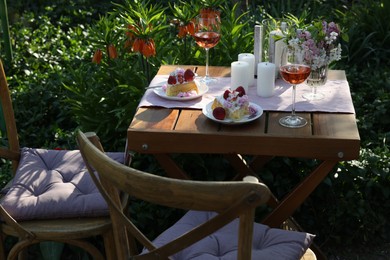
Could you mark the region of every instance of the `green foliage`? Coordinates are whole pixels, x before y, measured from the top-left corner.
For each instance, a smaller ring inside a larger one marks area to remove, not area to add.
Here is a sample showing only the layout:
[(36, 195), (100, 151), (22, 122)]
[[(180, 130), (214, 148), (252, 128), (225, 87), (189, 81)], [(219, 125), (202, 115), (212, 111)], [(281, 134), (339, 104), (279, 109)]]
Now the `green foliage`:
[(185, 25), (189, 22), (198, 14), (199, 10), (193, 7), (193, 4), (188, 2), (182, 1), (177, 2), (179, 3), (169, 3), (169, 6), (174, 18), (178, 20), (176, 21)]
[(12, 59), (12, 48), (11, 41), (9, 33), (9, 24), (8, 15), (7, 4), (6, 0), (2, 0), (1, 2), (0, 0), (0, 16), (1, 20), (2, 36), (1, 48), (0, 49), (4, 49), (5, 55), (7, 59), (7, 61), (11, 61)]
[(343, 23), (346, 29), (348, 29), (349, 38), (352, 39), (346, 47), (349, 53), (348, 58), (348, 63), (353, 64), (357, 64), (362, 63), (366, 64), (374, 69), (379, 68), (385, 64), (389, 67), (390, 61), (390, 25), (388, 21), (390, 12), (390, 1), (387, 0), (383, 1), (368, 0), (358, 4), (353, 5), (348, 12), (343, 13), (339, 13), (340, 18), (343, 19)]
[(126, 24), (132, 24), (136, 27), (133, 32), (137, 34), (140, 38), (153, 38), (157, 34), (161, 33), (166, 27), (165, 22), (165, 18), (164, 13), (166, 8), (158, 4), (154, 4), (147, 0), (143, 0), (139, 1), (135, 0), (125, 0), (125, 5), (118, 5), (120, 14), (124, 20)]
[[(254, 43), (253, 38), (253, 28), (250, 21), (249, 13), (247, 12), (237, 15), (238, 11), (238, 3), (232, 7), (225, 5), (221, 8), (222, 12), (222, 20), (221, 39), (217, 46), (210, 50), (210, 65), (217, 65), (230, 66), (230, 63), (238, 59), (238, 54), (246, 52), (252, 52)], [(199, 64), (204, 64), (204, 60)]]
[(340, 6), (349, 5), (347, 0), (339, 1), (315, 0), (306, 1), (308, 0), (277, 0), (271, 1), (257, 0), (251, 2), (251, 10), (256, 10), (256, 8), (260, 8), (261, 12), (257, 12), (257, 15), (265, 15), (270, 17), (277, 18), (281, 18), (289, 13), (299, 17), (306, 12), (310, 14), (309, 20), (323, 16), (327, 18), (327, 20), (332, 20), (334, 17), (334, 12), (336, 7)]
[[(73, 133), (76, 128), (97, 132), (107, 150), (123, 150), (126, 131), (149, 79), (155, 74), (161, 64), (205, 64), (205, 54), (189, 36), (178, 38), (178, 27), (174, 20), (188, 20), (192, 15), (187, 1), (117, 1), (113, 4), (103, 0), (57, 1), (40, 0), (36, 1), (13, 1), (9, 5), (12, 37), (14, 50), (14, 64), (5, 64), (13, 99), (22, 145), (71, 148), (75, 146)], [(390, 12), (389, 1), (321, 1), (251, 1), (249, 7), (229, 1), (216, 0), (212, 2), (220, 9), (223, 24), (221, 42), (210, 51), (211, 65), (229, 65), (242, 52), (253, 52), (253, 26), (266, 18), (294, 17), (299, 24), (320, 17), (339, 23), (350, 41), (342, 42), (344, 58), (333, 67), (346, 70), (354, 102), (362, 144), (360, 160), (340, 163), (294, 215), (306, 230), (317, 234), (317, 241), (327, 246), (336, 244), (350, 245), (369, 245), (381, 240), (389, 241), (390, 191), (390, 154), (389, 149), (390, 119), (388, 115), (390, 108), (389, 42), (390, 38), (389, 21)], [(277, 158), (269, 163), (259, 174), (279, 197), (283, 197), (289, 189), (298, 183), (318, 162)], [(175, 155), (175, 160), (196, 179), (229, 179), (234, 172), (222, 157), (207, 155)], [(150, 237), (157, 235), (163, 228), (169, 226), (181, 213), (134, 202), (132, 215), (141, 228), (147, 230)], [(129, 52), (124, 47), (128, 23), (140, 19), (143, 31), (154, 38), (157, 55), (146, 60), (139, 54)], [(136, 154), (133, 167), (160, 175), (164, 174), (152, 157)], [(105, 53), (101, 64), (91, 64), (92, 56), (97, 47), (105, 51), (111, 42), (118, 48), (118, 59), (109, 59)], [(10, 177), (5, 173), (9, 164), (1, 166), (0, 180), (3, 185)], [(194, 13), (202, 6), (200, 0), (192, 4)], [(188, 10), (184, 14), (178, 10)], [(30, 8), (23, 11), (22, 6)]]
[(83, 131), (93, 131), (97, 133), (101, 139), (104, 146), (107, 150), (123, 150), (125, 142), (127, 128), (130, 122), (143, 91), (142, 87), (146, 85), (145, 78), (140, 75), (138, 67), (130, 65), (135, 63), (134, 56), (127, 59), (117, 59), (98, 65), (91, 63), (80, 64), (77, 68), (68, 68), (71, 77), (64, 80), (65, 88), (71, 92), (68, 96), (66, 100), (70, 106), (74, 119)]
[(389, 240), (389, 227), (388, 219), (390, 203), (389, 204), (390, 188), (389, 158), (390, 154), (388, 148), (377, 148), (374, 150), (366, 149), (362, 149), (361, 154), (361, 160), (350, 163), (340, 163), (334, 173), (327, 178), (326, 180), (306, 203), (305, 207), (301, 209), (300, 216), (307, 221), (310, 222), (309, 216), (315, 216), (315, 221), (322, 224), (314, 228), (323, 243), (332, 244), (342, 244), (350, 246), (357, 242), (370, 245), (376, 243)]
[[(57, 139), (57, 133), (63, 129), (70, 129), (74, 123), (67, 119), (71, 117), (68, 110), (62, 103), (64, 93), (62, 87), (61, 76), (67, 64), (71, 63), (74, 57), (80, 58), (87, 52), (88, 46), (78, 44), (83, 37), (84, 26), (69, 29), (64, 32), (57, 24), (53, 24), (47, 16), (41, 16), (37, 17), (31, 13), (25, 15), (23, 20), (13, 26), (15, 45), (15, 50), (14, 63), (8, 64), (6, 72), (10, 76), (9, 83), (13, 95), (15, 111), (20, 136), (22, 144), (33, 147), (48, 146), (58, 146), (67, 145), (67, 141), (63, 142)], [(32, 26), (25, 26), (29, 24)]]

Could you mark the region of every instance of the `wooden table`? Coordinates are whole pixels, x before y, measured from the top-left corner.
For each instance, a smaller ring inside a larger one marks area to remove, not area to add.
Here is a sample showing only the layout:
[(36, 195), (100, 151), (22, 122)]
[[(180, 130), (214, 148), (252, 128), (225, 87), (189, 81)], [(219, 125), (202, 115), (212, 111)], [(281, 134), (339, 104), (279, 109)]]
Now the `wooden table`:
[[(137, 111), (128, 129), (127, 149), (130, 151), (154, 155), (165, 170), (174, 178), (188, 178), (185, 174), (171, 159), (169, 154), (178, 153), (223, 154), (228, 158), (237, 171), (236, 179), (254, 173), (273, 157), (283, 157), (316, 159), (322, 162), (286, 196), (280, 201), (274, 197), (268, 203), (275, 209), (265, 218), (263, 223), (273, 227), (281, 226), (315, 189), (339, 161), (358, 159), (360, 146), (360, 139), (354, 114), (332, 113), (296, 113), (308, 119), (308, 123), (304, 128), (291, 129), (278, 125), (279, 118), (287, 114), (282, 112), (267, 111), (256, 121), (238, 126), (222, 125), (212, 121), (202, 114), (202, 110), (190, 109), (171, 109), (152, 107), (141, 107)], [(210, 74), (214, 76), (226, 77), (230, 76), (230, 67), (210, 67)], [(329, 71), (329, 79), (346, 79), (345, 71)], [(162, 66), (157, 74), (167, 75), (178, 66)], [(250, 164), (246, 164), (239, 155), (253, 155), (256, 159)], [(199, 67), (198, 73), (204, 76), (204, 67)], [(193, 68), (193, 66), (180, 66), (184, 68)]]

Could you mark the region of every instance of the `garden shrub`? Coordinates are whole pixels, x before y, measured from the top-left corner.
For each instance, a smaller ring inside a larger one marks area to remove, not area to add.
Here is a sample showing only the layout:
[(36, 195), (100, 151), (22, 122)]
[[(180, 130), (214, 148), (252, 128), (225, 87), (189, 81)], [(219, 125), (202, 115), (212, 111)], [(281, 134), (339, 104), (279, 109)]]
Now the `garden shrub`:
[[(75, 147), (73, 133), (77, 127), (85, 131), (96, 131), (101, 138), (107, 150), (123, 150), (126, 136), (126, 129), (131, 120), (144, 89), (161, 64), (182, 64), (203, 65), (205, 61), (204, 51), (197, 46), (190, 36), (177, 37), (178, 27), (177, 19), (183, 22), (199, 10), (202, 1), (195, 1), (190, 6), (184, 1), (117, 1), (113, 4), (103, 0), (96, 2), (84, 0), (79, 2), (42, 1), (26, 1), (31, 11), (18, 11), (22, 6), (20, 1), (13, 1), (11, 5), (19, 16), (12, 20), (11, 29), (14, 47), (14, 64), (5, 64), (12, 94), (22, 145), (71, 148)], [(388, 115), (390, 107), (389, 47), (389, 1), (252, 1), (248, 9), (241, 4), (233, 5), (233, 1), (217, 1), (223, 21), (222, 38), (219, 44), (210, 51), (211, 64), (228, 66), (242, 52), (251, 52), (253, 47), (253, 26), (264, 18), (291, 15), (307, 21), (320, 16), (337, 21), (349, 37), (349, 42), (343, 42), (343, 59), (333, 68), (346, 70), (354, 102), (362, 146), (360, 160), (339, 163), (333, 171), (294, 215), (306, 230), (318, 234), (316, 242), (324, 246), (325, 250), (331, 251), (331, 246), (344, 245), (368, 245), (389, 241), (390, 195), (390, 179), (389, 172), (390, 158), (389, 145), (390, 119)], [(126, 27), (131, 19), (138, 19), (129, 9), (138, 10), (140, 14), (148, 16), (151, 6), (164, 11), (155, 23), (161, 29), (153, 34), (157, 55), (146, 58), (139, 53), (128, 52), (124, 47), (126, 40)], [(283, 196), (319, 162), (278, 158), (265, 166), (260, 174), (278, 196)], [(175, 155), (177, 162), (197, 178), (207, 179), (215, 172), (219, 180), (225, 178), (231, 173), (231, 169), (222, 158), (208, 155), (191, 157), (184, 155)], [(169, 212), (137, 203), (134, 210), (141, 211), (136, 221), (142, 228), (149, 229), (148, 222), (158, 217), (159, 221), (149, 232), (150, 237), (159, 234), (161, 228), (169, 225), (180, 212)], [(135, 155), (134, 167), (158, 174), (164, 175), (154, 159), (146, 155)], [(115, 44), (119, 58), (109, 59), (106, 53), (108, 44)], [(104, 55), (99, 65), (91, 62), (94, 53), (100, 47)]]

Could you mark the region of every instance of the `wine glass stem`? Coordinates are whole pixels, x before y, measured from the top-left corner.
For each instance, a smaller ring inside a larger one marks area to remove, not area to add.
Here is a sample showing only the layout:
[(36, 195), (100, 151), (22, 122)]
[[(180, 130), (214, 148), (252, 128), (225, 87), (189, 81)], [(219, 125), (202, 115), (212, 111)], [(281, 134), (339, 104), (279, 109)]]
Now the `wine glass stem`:
[(206, 73), (205, 75), (206, 81), (209, 77), (209, 48), (205, 48), (206, 54)]
[(292, 96), (292, 116), (295, 116), (295, 107), (296, 91), (296, 85), (293, 85)]

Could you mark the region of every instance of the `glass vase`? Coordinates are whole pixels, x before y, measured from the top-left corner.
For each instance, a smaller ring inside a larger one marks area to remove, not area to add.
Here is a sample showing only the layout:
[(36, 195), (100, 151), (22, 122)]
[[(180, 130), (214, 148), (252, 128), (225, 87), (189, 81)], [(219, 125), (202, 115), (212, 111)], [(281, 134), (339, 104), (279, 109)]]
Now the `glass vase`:
[(328, 66), (327, 64), (322, 66), (315, 69), (312, 69), (310, 74), (306, 82), (311, 88), (311, 92), (310, 93), (306, 93), (302, 96), (308, 100), (319, 100), (324, 98), (324, 94), (320, 93), (317, 92), (317, 87), (325, 85), (327, 81), (328, 71)]

